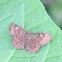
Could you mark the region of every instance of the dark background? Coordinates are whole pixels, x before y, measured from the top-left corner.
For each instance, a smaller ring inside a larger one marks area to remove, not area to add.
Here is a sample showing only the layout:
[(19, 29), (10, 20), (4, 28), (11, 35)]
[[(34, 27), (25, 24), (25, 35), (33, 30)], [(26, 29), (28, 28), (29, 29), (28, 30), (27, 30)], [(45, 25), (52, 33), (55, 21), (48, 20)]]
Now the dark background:
[(62, 29), (62, 0), (41, 0), (41, 1), (44, 5), (47, 12), (51, 18), (56, 24), (56, 25)]

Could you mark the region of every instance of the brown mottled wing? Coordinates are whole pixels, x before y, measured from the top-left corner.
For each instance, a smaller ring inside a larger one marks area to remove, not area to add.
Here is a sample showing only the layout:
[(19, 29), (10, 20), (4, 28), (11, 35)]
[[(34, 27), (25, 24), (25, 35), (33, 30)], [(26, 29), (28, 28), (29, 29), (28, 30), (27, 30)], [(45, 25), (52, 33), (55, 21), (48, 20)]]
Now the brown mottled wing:
[(50, 41), (52, 36), (50, 34), (46, 33), (40, 33), (40, 37), (43, 39), (40, 41), (40, 45), (43, 45), (49, 42)]
[(33, 53), (39, 50), (40, 46), (41, 37), (40, 39), (39, 34), (40, 33), (32, 33), (34, 34), (27, 33), (26, 35), (25, 48), (26, 50)]
[(14, 47), (20, 49), (24, 49), (24, 41), (25, 37), (24, 39), (26, 33), (25, 30), (16, 24), (14, 23), (12, 23), (9, 28), (9, 32), (12, 37), (12, 42)]
[(26, 35), (25, 48), (26, 50), (33, 53), (39, 50), (40, 46), (40, 45), (44, 45), (45, 44), (51, 39), (51, 35), (46, 33), (36, 33), (30, 34), (29, 31)]

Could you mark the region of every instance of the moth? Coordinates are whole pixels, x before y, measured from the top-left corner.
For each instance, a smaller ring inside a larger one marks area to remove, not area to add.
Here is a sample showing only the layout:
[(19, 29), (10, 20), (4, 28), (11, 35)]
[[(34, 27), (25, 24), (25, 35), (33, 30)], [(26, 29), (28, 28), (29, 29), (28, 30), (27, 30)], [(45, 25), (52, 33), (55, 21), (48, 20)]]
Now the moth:
[(26, 32), (23, 28), (18, 25), (14, 23), (11, 23), (10, 27), (9, 28), (9, 32), (12, 37), (12, 40), (11, 40), (14, 47), (18, 49), (24, 49), (28, 51), (33, 53), (39, 50), (41, 48), (39, 47), (49, 42), (52, 36), (50, 34), (46, 33), (31, 33), (30, 31)]

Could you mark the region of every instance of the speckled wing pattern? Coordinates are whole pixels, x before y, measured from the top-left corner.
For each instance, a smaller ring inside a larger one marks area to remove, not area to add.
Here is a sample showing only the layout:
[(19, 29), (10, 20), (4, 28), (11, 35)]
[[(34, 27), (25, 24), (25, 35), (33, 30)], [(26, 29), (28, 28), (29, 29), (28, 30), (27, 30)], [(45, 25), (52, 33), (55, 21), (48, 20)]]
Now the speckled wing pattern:
[(39, 50), (41, 44), (42, 45), (43, 45), (47, 43), (47, 41), (48, 43), (51, 38), (51, 35), (47, 33), (34, 33), (32, 34), (28, 31), (26, 35), (25, 48), (26, 50), (33, 53)]
[(25, 30), (16, 24), (14, 23), (12, 23), (9, 28), (9, 32), (12, 37), (12, 43), (14, 47), (20, 49), (24, 49), (24, 41), (25, 37), (24, 39), (26, 33)]
[(25, 30), (18, 25), (14, 23), (12, 23), (9, 28), (9, 32), (12, 37), (12, 43), (14, 47), (20, 49), (24, 49), (28, 51), (33, 53), (39, 50), (41, 45), (43, 45), (50, 41), (50, 40), (52, 36), (50, 34), (46, 33), (32, 33), (32, 35), (30, 31), (29, 30), (26, 34)]

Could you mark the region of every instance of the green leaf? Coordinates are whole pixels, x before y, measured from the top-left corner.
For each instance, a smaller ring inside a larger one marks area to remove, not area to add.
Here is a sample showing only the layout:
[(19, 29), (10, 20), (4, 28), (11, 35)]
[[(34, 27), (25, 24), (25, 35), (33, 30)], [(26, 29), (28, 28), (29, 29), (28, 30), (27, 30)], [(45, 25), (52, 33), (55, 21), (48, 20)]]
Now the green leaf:
[[(45, 9), (41, 2), (39, 1), (41, 0), (1, 0), (0, 3), (0, 62), (35, 62), (33, 61), (38, 62), (62, 62), (62, 44), (61, 40), (62, 36), (62, 32), (55, 24), (51, 19), (45, 10)], [(41, 46), (40, 50), (38, 52), (34, 53), (27, 52), (26, 50), (21, 50), (14, 48), (11, 42), (11, 36), (10, 36), (8, 31), (9, 27), (12, 22), (17, 24), (23, 28), (24, 28), (26, 32), (29, 30), (31, 30), (32, 33), (40, 32), (44, 32), (49, 33), (53, 36), (52, 37), (51, 41), (43, 46)]]

